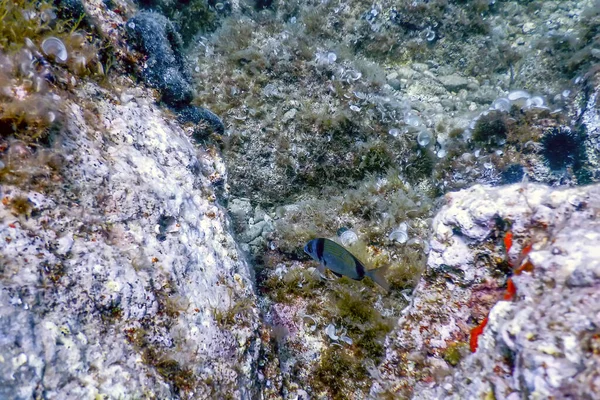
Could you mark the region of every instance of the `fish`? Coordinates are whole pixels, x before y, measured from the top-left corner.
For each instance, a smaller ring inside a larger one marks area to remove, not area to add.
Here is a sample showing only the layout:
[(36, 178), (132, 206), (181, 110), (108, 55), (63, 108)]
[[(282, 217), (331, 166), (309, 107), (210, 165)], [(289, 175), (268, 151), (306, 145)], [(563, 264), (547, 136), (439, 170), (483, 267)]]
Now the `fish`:
[(369, 270), (367, 270), (363, 263), (341, 245), (329, 239), (323, 238), (317, 238), (309, 241), (304, 247), (304, 252), (320, 263), (318, 269), (323, 274), (326, 268), (330, 270), (338, 277), (345, 276), (358, 281), (363, 280), (366, 275), (385, 290), (389, 292), (390, 286), (384, 276), (385, 267)]

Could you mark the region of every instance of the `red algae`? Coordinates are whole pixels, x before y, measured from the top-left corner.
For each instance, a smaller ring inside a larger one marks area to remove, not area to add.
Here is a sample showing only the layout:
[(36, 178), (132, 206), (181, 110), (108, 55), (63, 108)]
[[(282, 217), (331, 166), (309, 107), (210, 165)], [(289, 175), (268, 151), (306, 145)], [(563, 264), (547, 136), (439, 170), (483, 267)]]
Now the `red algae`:
[(506, 291), (504, 295), (503, 300), (504, 300), (508, 301), (513, 299), (516, 294), (516, 287), (513, 282), (512, 278), (508, 278)]
[(484, 329), (487, 324), (488, 320), (488, 317), (486, 316), (481, 323), (477, 326), (471, 329), (470, 342), (470, 346), (471, 352), (475, 352), (477, 350), (478, 344), (478, 337), (482, 334)]
[(505, 248), (506, 253), (508, 254), (512, 246), (513, 242), (513, 236), (512, 232), (507, 232), (503, 240)]
[[(533, 272), (534, 267), (530, 260), (525, 260), (532, 249), (532, 242), (523, 248), (516, 263), (517, 269), (509, 260), (509, 264), (513, 269), (513, 275), (519, 275), (523, 272)], [(487, 325), (489, 313), (479, 325), (471, 329), (470, 342), (470, 348), (473, 353), (477, 350), (478, 342), (478, 337), (482, 334), (485, 327)], [(506, 290), (503, 296), (503, 301), (511, 301), (515, 298), (517, 291), (516, 287), (512, 278), (510, 276), (507, 280), (507, 285)], [(507, 256), (513, 244), (513, 233), (509, 231), (505, 235), (503, 239), (505, 249)]]

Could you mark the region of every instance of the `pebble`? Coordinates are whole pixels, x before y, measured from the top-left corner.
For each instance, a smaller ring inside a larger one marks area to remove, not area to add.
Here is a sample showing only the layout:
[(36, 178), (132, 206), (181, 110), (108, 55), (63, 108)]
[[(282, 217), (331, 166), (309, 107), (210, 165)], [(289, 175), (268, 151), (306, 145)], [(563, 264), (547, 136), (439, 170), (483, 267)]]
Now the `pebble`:
[(535, 31), (536, 26), (535, 24), (531, 22), (528, 22), (523, 25), (522, 30), (523, 33), (526, 34), (533, 33), (531, 32)]
[(441, 83), (447, 90), (452, 91), (457, 91), (461, 89), (467, 88), (469, 84), (468, 80), (461, 76), (455, 74), (451, 74), (453, 75), (442, 76), (438, 78)]

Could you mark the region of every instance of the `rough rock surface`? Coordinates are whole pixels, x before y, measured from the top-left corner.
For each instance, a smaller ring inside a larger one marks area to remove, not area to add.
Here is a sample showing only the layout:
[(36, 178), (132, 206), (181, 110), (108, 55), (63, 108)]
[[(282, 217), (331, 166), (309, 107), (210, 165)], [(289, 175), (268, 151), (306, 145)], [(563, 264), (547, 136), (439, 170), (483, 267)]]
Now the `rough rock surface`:
[[(90, 83), (66, 109), (66, 132), (57, 150), (66, 158), (63, 176), (46, 194), (4, 185), (1, 189), (0, 230), (0, 398), (26, 399), (36, 397), (68, 399), (97, 398), (204, 398), (216, 394), (248, 398), (254, 368), (257, 321), (250, 272), (231, 237), (223, 210), (216, 203), (208, 175), (216, 179), (225, 169), (217, 157), (195, 148), (183, 130), (167, 118), (143, 89), (129, 89), (119, 97)], [(15, 199), (27, 199), (27, 206), (15, 207)]]
[[(447, 204), (435, 217), (427, 270), (416, 289), (412, 303), (404, 312), (394, 332), (388, 337), (386, 358), (380, 367), (381, 378), (373, 387), (372, 392), (412, 393), (415, 398), (563, 398), (594, 398), (600, 389), (600, 294), (600, 255), (598, 248), (600, 237), (600, 185), (560, 190), (533, 184), (517, 184), (496, 188), (478, 186), (446, 196)], [(533, 267), (532, 271), (511, 275), (517, 289), (514, 300), (502, 300), (507, 276), (511, 269), (507, 261), (518, 267), (523, 261), (523, 247), (533, 245), (528, 257)], [(470, 330), (486, 316), (490, 308), (488, 322), (475, 353), (470, 355), (468, 344)], [(514, 244), (506, 256), (502, 243), (507, 231), (514, 233)]]
[(160, 90), (163, 95), (162, 99), (165, 103), (173, 106), (189, 104), (194, 96), (193, 89), (189, 83), (190, 79), (186, 71), (185, 60), (183, 54), (183, 44), (180, 37), (175, 28), (167, 18), (160, 14), (152, 12), (141, 12), (127, 22), (130, 43), (135, 44), (137, 49), (147, 56), (142, 73), (145, 81), (150, 85)]

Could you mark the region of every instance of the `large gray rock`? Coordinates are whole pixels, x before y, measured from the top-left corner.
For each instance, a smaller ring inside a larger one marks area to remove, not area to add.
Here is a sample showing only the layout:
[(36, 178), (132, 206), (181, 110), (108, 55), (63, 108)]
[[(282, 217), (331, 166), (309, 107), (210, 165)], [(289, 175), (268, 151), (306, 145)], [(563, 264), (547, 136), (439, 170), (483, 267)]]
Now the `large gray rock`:
[[(600, 290), (600, 253), (597, 246), (600, 241), (600, 185), (561, 190), (532, 184), (518, 184), (497, 188), (478, 186), (446, 196), (446, 204), (434, 219), (428, 268), (415, 291), (413, 302), (404, 312), (395, 330), (388, 338), (386, 359), (380, 367), (380, 378), (373, 387), (373, 392), (387, 391), (424, 399), (441, 398), (463, 399), (468, 398), (597, 398), (600, 386)], [(504, 300), (505, 284), (511, 270), (506, 260), (518, 265), (527, 244), (534, 246), (529, 256), (533, 271), (511, 275), (517, 290), (514, 300)], [(477, 351), (471, 355), (468, 346), (471, 330), (489, 313), (489, 321), (478, 341)], [(502, 241), (509, 230), (514, 234), (514, 243), (507, 256)]]
[(222, 176), (225, 168), (218, 158), (194, 148), (185, 132), (158, 109), (146, 92), (133, 88), (119, 98), (91, 83), (77, 93), (77, 99), (66, 103), (66, 132), (56, 149), (66, 160), (59, 182), (49, 183), (45, 191), (25, 190), (18, 186), (1, 186), (0, 226), (0, 398), (27, 399), (40, 396), (57, 399), (102, 398), (198, 398), (229, 396), (249, 399), (253, 389), (258, 323), (250, 272), (228, 230), (226, 213), (216, 204), (210, 181), (202, 175)]

